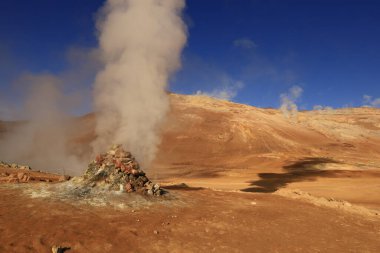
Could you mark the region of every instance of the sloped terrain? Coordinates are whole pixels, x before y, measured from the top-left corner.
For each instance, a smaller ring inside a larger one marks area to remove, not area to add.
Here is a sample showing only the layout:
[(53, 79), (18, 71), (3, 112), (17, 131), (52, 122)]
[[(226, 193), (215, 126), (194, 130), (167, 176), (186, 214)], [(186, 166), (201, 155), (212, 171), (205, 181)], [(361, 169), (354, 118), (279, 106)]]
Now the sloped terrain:
[[(265, 109), (199, 96), (190, 96), (171, 94), (171, 111), (165, 124), (162, 128), (162, 139), (156, 159), (150, 168), (143, 168), (152, 181), (161, 183), (164, 188), (170, 191), (170, 197), (164, 201), (150, 202), (146, 200), (126, 199), (122, 206), (110, 206), (103, 202), (100, 206), (89, 205), (66, 199), (61, 201), (53, 188), (45, 189), (43, 184), (0, 184), (0, 252), (49, 252), (51, 246), (59, 244), (70, 246), (72, 252), (274, 252), (379, 252), (380, 220), (380, 110), (372, 108), (351, 108), (332, 110), (298, 112), (297, 117), (288, 119), (277, 109)], [(73, 120), (71, 140), (68, 144), (71, 151), (84, 157), (88, 154), (89, 144), (94, 138), (94, 113)], [(0, 135), (11, 129), (15, 123), (0, 122)]]

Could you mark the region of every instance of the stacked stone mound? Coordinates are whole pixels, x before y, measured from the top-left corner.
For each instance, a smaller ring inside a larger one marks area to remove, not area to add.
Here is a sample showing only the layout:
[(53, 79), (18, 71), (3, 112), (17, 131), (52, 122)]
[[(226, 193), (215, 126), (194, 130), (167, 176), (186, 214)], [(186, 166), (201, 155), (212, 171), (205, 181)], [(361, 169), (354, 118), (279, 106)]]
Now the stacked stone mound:
[(111, 190), (127, 192), (136, 192), (149, 195), (155, 195), (157, 196), (162, 194), (162, 190), (158, 184), (154, 184), (147, 178), (145, 174), (140, 168), (137, 162), (130, 152), (124, 150), (121, 145), (115, 145), (106, 153), (97, 155), (95, 160), (90, 163), (84, 175), (84, 181), (92, 187), (102, 187)]

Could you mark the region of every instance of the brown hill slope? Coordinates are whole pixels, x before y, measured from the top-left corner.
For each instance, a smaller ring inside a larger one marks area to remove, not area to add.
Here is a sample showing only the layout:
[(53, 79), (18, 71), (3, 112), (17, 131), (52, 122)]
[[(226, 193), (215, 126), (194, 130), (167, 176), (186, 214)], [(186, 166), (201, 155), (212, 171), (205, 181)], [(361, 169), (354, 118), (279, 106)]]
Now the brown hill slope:
[(249, 159), (266, 158), (281, 158), (309, 156), (314, 157), (326, 157), (333, 156), (337, 159), (356, 158), (354, 159), (370, 157), (378, 163), (380, 158), (378, 154), (380, 150), (380, 110), (369, 108), (342, 109), (326, 112), (318, 112), (314, 111), (300, 112), (297, 120), (286, 119), (280, 111), (272, 109), (262, 109), (249, 106), (205, 97), (195, 96), (172, 95), (172, 108), (171, 117), (165, 129), (159, 157), (167, 155), (166, 159), (183, 163), (188, 162), (199, 164), (237, 167), (242, 166), (253, 167)]
[[(292, 186), (323, 196), (332, 196), (371, 206), (378, 206), (380, 189), (377, 183), (380, 166), (380, 110), (372, 108), (358, 108), (323, 111), (311, 111), (299, 112), (296, 119), (286, 118), (279, 110), (259, 108), (201, 96), (190, 96), (171, 94), (171, 111), (163, 130), (162, 140), (156, 160), (148, 171), (156, 179), (168, 182), (185, 182), (193, 185), (221, 189), (266, 192), (272, 192), (280, 188)], [(90, 114), (73, 121), (72, 141), (72, 152), (85, 154), (87, 145), (94, 137), (94, 115)], [(2, 123), (0, 131), (6, 131), (6, 124)], [(361, 186), (360, 194), (353, 189)], [(367, 196), (367, 200), (363, 201), (363, 196)]]
[[(329, 111), (312, 111), (298, 112), (298, 119), (287, 119), (279, 110), (271, 109), (264, 109), (201, 96), (190, 96), (170, 94), (172, 106), (168, 121), (163, 128), (163, 136), (156, 163), (166, 166), (178, 164), (229, 168), (246, 167), (255, 167), (249, 160), (283, 159), (305, 157), (333, 157), (338, 160), (367, 161), (369, 157), (374, 165), (378, 167), (380, 160), (380, 110), (373, 108), (362, 108), (340, 109)], [(90, 142), (93, 137), (94, 115), (83, 116), (76, 124), (74, 136), (77, 142)]]
[(378, 183), (380, 166), (380, 110), (372, 108), (355, 108), (326, 111), (311, 111), (299, 112), (297, 119), (287, 119), (279, 110), (258, 108), (205, 97), (195, 96), (171, 95), (172, 111), (164, 132), (161, 147), (154, 169), (161, 178), (168, 178), (185, 181), (194, 185), (222, 189), (262, 192), (271, 192), (284, 187), (294, 187), (306, 190), (316, 195), (336, 197), (376, 208), (380, 208), (380, 187)]

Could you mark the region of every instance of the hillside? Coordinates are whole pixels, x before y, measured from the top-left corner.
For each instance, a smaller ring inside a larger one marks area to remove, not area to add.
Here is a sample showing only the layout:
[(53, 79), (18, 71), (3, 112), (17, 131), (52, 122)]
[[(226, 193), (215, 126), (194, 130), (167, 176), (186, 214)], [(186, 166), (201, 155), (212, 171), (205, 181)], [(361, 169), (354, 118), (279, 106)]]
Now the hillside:
[[(152, 181), (158, 182), (170, 192), (169, 196), (156, 200), (144, 198), (137, 195), (98, 195), (82, 198), (71, 195), (68, 190), (73, 181), (54, 183), (67, 178), (37, 172), (22, 171), (22, 181), (27, 177), (34, 178), (32, 183), (11, 183), (0, 180), (0, 252), (50, 252), (52, 245), (70, 246), (72, 252), (167, 252), (169, 247), (172, 252), (344, 252), (349, 249), (353, 252), (377, 252), (380, 247), (378, 238), (380, 230), (380, 110), (371, 108), (355, 108), (324, 111), (309, 111), (299, 112), (296, 118), (288, 119), (279, 110), (259, 108), (200, 96), (190, 96), (171, 94), (171, 111), (162, 131), (162, 139), (156, 159), (150, 168), (144, 168)], [(94, 139), (95, 114), (73, 119), (68, 129), (72, 136), (67, 144), (72, 154), (88, 155), (90, 142)], [(0, 136), (25, 123), (0, 122)], [(7, 175), (14, 172), (18, 179), (20, 169), (0, 168), (0, 175)], [(34, 183), (42, 178), (45, 183)]]

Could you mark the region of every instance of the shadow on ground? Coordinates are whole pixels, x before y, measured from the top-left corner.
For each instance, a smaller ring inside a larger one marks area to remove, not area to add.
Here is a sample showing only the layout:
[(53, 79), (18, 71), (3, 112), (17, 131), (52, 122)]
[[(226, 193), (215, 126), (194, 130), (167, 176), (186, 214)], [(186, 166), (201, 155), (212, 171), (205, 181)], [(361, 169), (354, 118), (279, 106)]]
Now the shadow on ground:
[(159, 177), (164, 179), (165, 178), (175, 176), (173, 177), (184, 178), (216, 178), (221, 177), (221, 174), (224, 170), (224, 168), (218, 167), (205, 166), (203, 165), (195, 166), (182, 164), (182, 166), (176, 166), (166, 167), (165, 169), (159, 170)]
[(334, 164), (340, 164), (340, 162), (328, 158), (308, 157), (300, 160), (289, 165), (283, 166), (285, 173), (259, 173), (260, 180), (250, 181), (251, 187), (240, 190), (246, 192), (252, 192), (271, 193), (281, 188), (285, 187), (289, 183), (305, 181), (314, 181), (320, 177), (328, 177), (332, 178), (343, 177), (341, 178), (348, 177), (353, 178), (371, 175), (372, 176), (380, 177), (380, 173), (376, 172), (363, 171), (341, 170), (324, 170), (324, 165), (333, 163)]
[(184, 183), (182, 183), (180, 184), (164, 186), (163, 188), (167, 190), (175, 190), (192, 191), (202, 190), (205, 188), (201, 187), (191, 187)]

